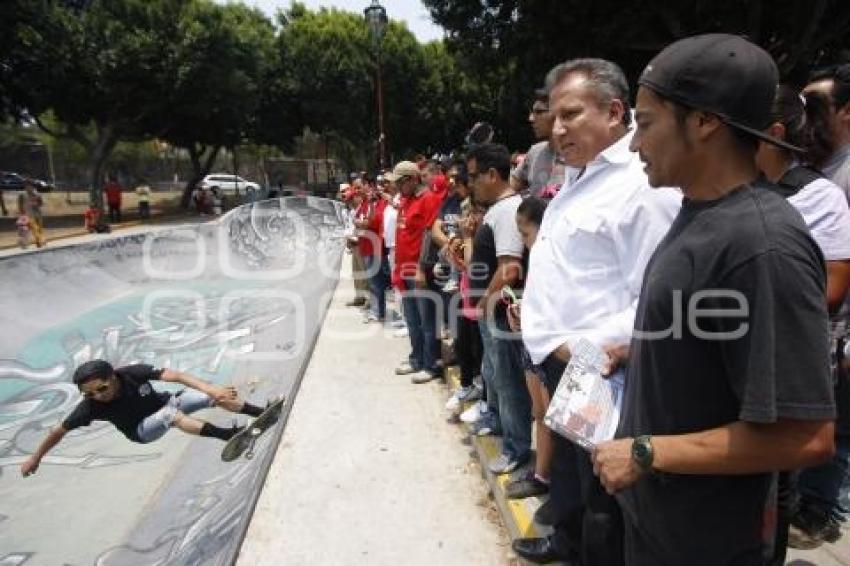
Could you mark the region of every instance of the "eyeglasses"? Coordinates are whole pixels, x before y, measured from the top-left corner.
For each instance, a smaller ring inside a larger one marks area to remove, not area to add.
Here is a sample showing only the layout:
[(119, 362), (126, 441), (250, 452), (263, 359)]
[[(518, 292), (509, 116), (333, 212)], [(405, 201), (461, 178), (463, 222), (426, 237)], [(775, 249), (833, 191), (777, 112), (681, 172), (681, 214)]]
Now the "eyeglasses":
[(490, 169), (486, 169), (488, 170), (480, 171), (468, 171), (468, 178), (470, 183), (474, 183), (480, 177), (489, 173)]
[(108, 384), (103, 384), (98, 386), (92, 391), (83, 392), (84, 396), (85, 396), (90, 398), (107, 392), (111, 386)]

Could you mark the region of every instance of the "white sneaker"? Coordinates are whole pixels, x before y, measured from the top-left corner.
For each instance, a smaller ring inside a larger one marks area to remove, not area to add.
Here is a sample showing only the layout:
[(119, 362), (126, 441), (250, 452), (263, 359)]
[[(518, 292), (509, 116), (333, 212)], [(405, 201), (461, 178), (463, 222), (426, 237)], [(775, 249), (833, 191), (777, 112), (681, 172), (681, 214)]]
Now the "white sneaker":
[(476, 422), (486, 410), (487, 408), (486, 402), (482, 401), (477, 402), (463, 412), (459, 417), (462, 422), (469, 424)]
[(512, 472), (520, 465), (519, 461), (511, 458), (505, 454), (500, 454), (499, 457), (488, 465), (488, 469), (494, 474), (500, 475)]
[(366, 324), (377, 322), (382, 322), (382, 319), (379, 318), (374, 314), (370, 312), (365, 315), (363, 319), (363, 323)]
[(396, 375), (405, 375), (417, 373), (417, 371), (410, 365), (409, 361), (405, 360), (400, 363), (398, 367), (396, 367), (395, 372)]
[(393, 332), (393, 336), (399, 338), (403, 338), (408, 336), (408, 331), (407, 327), (403, 327), (398, 329)]
[(470, 386), (466, 387), (460, 386), (454, 392), (445, 405), (446, 411), (455, 412), (460, 408), (462, 402), (476, 399), (469, 398), (474, 394), (474, 387)]
[(424, 370), (411, 374), (411, 382), (415, 384), (422, 384), (427, 383), (437, 378), (437, 375)]
[(470, 402), (477, 401), (483, 397), (483, 390), (474, 385), (464, 388), (464, 392), (460, 395), (459, 399), (462, 403), (466, 402)]

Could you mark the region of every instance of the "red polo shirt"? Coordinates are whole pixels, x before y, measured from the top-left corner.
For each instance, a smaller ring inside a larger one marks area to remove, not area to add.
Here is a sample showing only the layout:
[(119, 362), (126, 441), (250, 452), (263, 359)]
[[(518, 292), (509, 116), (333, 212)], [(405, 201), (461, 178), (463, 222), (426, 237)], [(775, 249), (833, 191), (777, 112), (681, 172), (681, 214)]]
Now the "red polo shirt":
[(107, 196), (107, 202), (108, 204), (120, 206), (122, 198), (122, 189), (120, 185), (113, 181), (108, 183), (104, 188), (104, 190)]
[(441, 199), (445, 199), (447, 195), (450, 186), (448, 178), (442, 174), (437, 174), (432, 180), (430, 187), (431, 190), (439, 195)]
[(395, 268), (392, 280), (397, 281), (402, 278), (414, 278), (419, 259), (423, 235), (426, 229), (429, 229), (438, 214), (442, 200), (440, 195), (428, 189), (420, 189), (419, 193), (404, 199), (399, 212), (396, 231)]
[(383, 225), (383, 213), (387, 203), (382, 197), (374, 202), (364, 201), (358, 208), (356, 212), (356, 219), (368, 218), (369, 210), (370, 206), (375, 208), (373, 214), (368, 226), (364, 231), (369, 233), (358, 237), (358, 252), (363, 256), (382, 255), (383, 239), (382, 231)]

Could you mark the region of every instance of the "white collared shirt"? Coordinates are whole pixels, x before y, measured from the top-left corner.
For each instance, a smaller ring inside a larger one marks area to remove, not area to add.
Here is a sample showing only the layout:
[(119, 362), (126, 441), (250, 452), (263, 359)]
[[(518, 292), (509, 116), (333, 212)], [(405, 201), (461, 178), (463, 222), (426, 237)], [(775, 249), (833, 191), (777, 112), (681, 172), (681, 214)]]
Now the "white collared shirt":
[(583, 170), (568, 168), (564, 186), (548, 206), (529, 259), (529, 275), (524, 292), (521, 313), (523, 339), (534, 363), (538, 364), (565, 342), (571, 347), (583, 337), (600, 346), (629, 343), (645, 267), (658, 244), (668, 230), (681, 205), (681, 193), (673, 189), (651, 189), (638, 156), (629, 150), (630, 132), (602, 152)]

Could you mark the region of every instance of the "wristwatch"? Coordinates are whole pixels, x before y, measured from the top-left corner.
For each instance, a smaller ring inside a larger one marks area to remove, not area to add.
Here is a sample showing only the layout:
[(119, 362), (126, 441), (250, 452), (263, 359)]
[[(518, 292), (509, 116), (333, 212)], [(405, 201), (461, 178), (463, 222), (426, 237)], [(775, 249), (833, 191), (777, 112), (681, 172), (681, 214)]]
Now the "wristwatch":
[(632, 443), (631, 454), (632, 458), (637, 464), (643, 472), (653, 472), (653, 467), (654, 453), (651, 441), (651, 437), (647, 435), (643, 435), (635, 438)]

